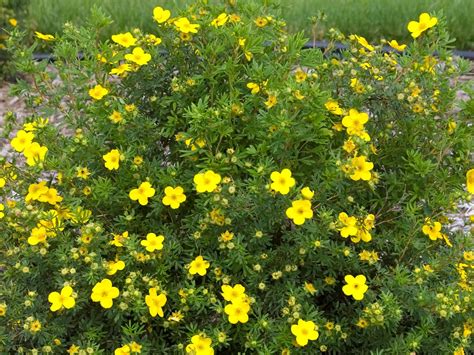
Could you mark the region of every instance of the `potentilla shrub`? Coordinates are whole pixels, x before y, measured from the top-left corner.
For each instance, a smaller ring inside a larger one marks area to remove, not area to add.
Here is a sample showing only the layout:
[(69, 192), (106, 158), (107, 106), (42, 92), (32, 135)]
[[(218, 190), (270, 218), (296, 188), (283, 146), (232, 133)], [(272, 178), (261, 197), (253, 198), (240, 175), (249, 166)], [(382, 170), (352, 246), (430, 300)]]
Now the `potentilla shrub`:
[(461, 354), (470, 347), (473, 324), (472, 298), (474, 255), (471, 235), (451, 231), (449, 215), (474, 192), (474, 174), (471, 159), (473, 106), (471, 98), (455, 99), (460, 86), (459, 77), (469, 66), (446, 50), (450, 42), (442, 16), (424, 14), (407, 25), (414, 42), (402, 45), (390, 40), (388, 52), (356, 35), (346, 37), (334, 30), (332, 39), (344, 42), (348, 48), (326, 57), (318, 50), (301, 50), (306, 40), (299, 34), (289, 34), (271, 6), (228, 3), (210, 7), (203, 1), (178, 14), (157, 6), (152, 13), (157, 29), (148, 35), (136, 29), (114, 35), (106, 44), (96, 40), (101, 28), (109, 22), (94, 10), (89, 29), (66, 25), (63, 36), (37, 33), (38, 43), (48, 43), (55, 59), (54, 64), (29, 60), (36, 47), (12, 46), (18, 69), (29, 76), (14, 89), (26, 98), (33, 112), (22, 124), (9, 115), (4, 128), (12, 151), (0, 169), (2, 250), (1, 342), (4, 352), (152, 354), (192, 353), (305, 354), (320, 353)]

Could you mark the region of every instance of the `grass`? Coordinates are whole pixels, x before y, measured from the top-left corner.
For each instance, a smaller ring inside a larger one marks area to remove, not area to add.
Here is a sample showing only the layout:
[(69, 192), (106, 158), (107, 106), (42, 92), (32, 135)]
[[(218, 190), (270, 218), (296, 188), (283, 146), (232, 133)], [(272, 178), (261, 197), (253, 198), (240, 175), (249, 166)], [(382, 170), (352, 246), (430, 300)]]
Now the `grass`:
[[(282, 14), (286, 19), (291, 30), (305, 30), (309, 36), (311, 32), (311, 24), (310, 17), (315, 15), (320, 11), (326, 15), (326, 20), (319, 29), (326, 30), (334, 26), (347, 34), (355, 33), (364, 36), (373, 41), (377, 41), (382, 38), (406, 41), (411, 40), (405, 26), (411, 20), (416, 19), (421, 12), (437, 12), (442, 11), (446, 18), (451, 36), (457, 39), (455, 46), (459, 49), (474, 49), (474, 27), (472, 23), (474, 19), (474, 1), (470, 0), (282, 0), (283, 9)], [(157, 5), (172, 9), (177, 9), (192, 1), (188, 0), (83, 0), (32, 0), (30, 7), (30, 16), (36, 29), (49, 33), (55, 33), (60, 32), (64, 22), (83, 23), (88, 16), (91, 6), (98, 4), (113, 18), (114, 22), (106, 36), (128, 29), (139, 27), (147, 31), (152, 31), (154, 27), (151, 16), (152, 10)]]

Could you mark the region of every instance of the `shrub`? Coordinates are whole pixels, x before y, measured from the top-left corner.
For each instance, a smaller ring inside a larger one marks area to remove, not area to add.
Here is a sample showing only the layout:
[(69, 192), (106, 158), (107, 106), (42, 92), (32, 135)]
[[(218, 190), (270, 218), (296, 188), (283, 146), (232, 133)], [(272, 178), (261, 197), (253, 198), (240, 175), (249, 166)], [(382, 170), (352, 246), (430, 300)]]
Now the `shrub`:
[(17, 16), (24, 17), (26, 12), (26, 8), (29, 0), (0, 0), (0, 79), (5, 76), (11, 75), (11, 69), (8, 62), (9, 58), (7, 54), (6, 47), (6, 42), (9, 36), (9, 32), (18, 25)]
[(318, 50), (300, 50), (305, 41), (301, 34), (289, 34), (270, 6), (223, 4), (209, 7), (204, 1), (176, 15), (158, 7), (153, 11), (157, 30), (151, 35), (138, 30), (115, 35), (104, 44), (96, 39), (107, 20), (96, 10), (92, 12), (90, 29), (66, 26), (62, 37), (38, 36), (50, 43), (56, 60), (53, 67), (30, 59), (36, 44), (29, 48), (13, 43), (17, 69), (30, 75), (30, 80), (18, 84), (14, 92), (24, 95), (34, 111), (14, 134), (14, 114), (4, 126), (14, 152), (1, 169), (2, 192), (3, 270), (1, 296), (2, 343), (5, 352), (39, 349), (43, 352), (68, 353), (217, 353), (305, 354), (330, 351), (342, 353), (461, 353), (471, 345), (473, 242), (467, 234), (450, 231), (448, 214), (456, 210), (457, 202), (470, 196), (464, 186), (470, 163), (472, 101), (455, 100), (460, 76), (469, 65), (450, 56), (443, 17), (422, 16), (419, 22), (408, 25), (415, 39), (398, 52), (382, 53), (381, 47), (355, 35), (332, 34), (350, 47), (337, 57), (325, 57)]

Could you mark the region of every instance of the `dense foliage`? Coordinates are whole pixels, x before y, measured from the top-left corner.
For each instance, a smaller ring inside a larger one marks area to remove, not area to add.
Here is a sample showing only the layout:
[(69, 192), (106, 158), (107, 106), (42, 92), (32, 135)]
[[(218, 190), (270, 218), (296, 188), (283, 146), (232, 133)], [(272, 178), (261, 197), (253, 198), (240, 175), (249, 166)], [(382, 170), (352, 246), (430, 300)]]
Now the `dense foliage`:
[[(443, 18), (424, 14), (407, 25), (414, 41), (405, 46), (391, 41), (393, 51), (386, 53), (356, 34), (346, 37), (334, 30), (332, 38), (350, 46), (336, 57), (325, 57), (319, 50), (300, 50), (307, 39), (286, 32), (284, 23), (259, 4), (207, 6), (205, 0), (178, 14), (156, 7), (153, 14), (157, 29), (150, 34), (138, 30), (114, 35), (106, 44), (96, 40), (109, 21), (95, 10), (86, 29), (66, 25), (62, 37), (37, 33), (38, 42), (28, 49), (20, 45), (23, 32), (14, 30), (11, 50), (18, 70), (30, 76), (16, 86), (15, 93), (24, 96), (35, 113), (20, 123), (10, 114), (4, 128), (13, 152), (0, 166), (0, 226), (3, 235), (0, 310), (2, 351), (57, 353), (212, 353), (307, 354), (330, 351), (345, 353), (414, 353), (460, 354), (471, 345), (474, 252), (471, 236), (448, 231), (449, 214), (474, 188), (474, 174), (468, 174), (472, 149), (472, 100), (456, 101), (459, 77), (469, 66), (454, 57), (445, 49), (450, 42)], [(53, 65), (32, 62), (30, 58), (38, 43), (49, 45), (56, 59)]]

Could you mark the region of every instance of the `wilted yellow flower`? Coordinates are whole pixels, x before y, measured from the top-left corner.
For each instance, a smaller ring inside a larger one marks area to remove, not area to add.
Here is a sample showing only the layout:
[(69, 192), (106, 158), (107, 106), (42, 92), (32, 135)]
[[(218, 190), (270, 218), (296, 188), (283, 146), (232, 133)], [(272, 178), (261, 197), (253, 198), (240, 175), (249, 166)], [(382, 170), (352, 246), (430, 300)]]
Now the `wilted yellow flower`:
[(42, 40), (47, 41), (51, 41), (55, 40), (55, 37), (53, 35), (49, 34), (44, 34), (40, 32), (36, 31), (35, 32), (36, 37)]

